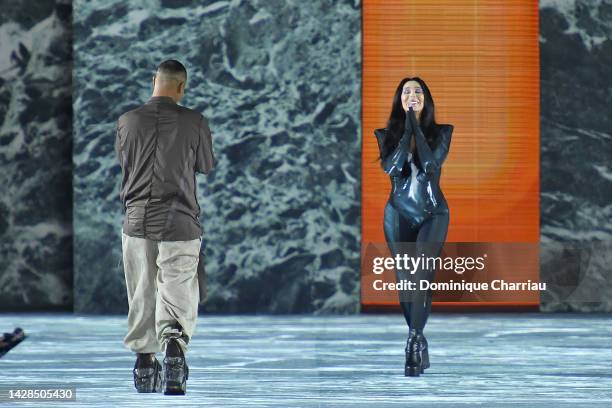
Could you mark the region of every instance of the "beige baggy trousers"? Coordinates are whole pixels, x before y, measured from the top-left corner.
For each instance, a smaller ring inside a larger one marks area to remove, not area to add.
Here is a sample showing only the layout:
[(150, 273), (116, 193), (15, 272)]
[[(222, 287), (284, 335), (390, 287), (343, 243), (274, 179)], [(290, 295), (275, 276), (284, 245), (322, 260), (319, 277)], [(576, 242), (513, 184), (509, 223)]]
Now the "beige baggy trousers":
[(198, 313), (199, 295), (197, 269), (202, 239), (198, 238), (190, 241), (157, 241), (129, 236), (122, 232), (122, 249), (129, 308), (128, 317), (128, 330), (124, 340), (124, 345), (135, 353), (148, 353), (165, 352), (167, 343), (170, 338), (176, 338), (185, 354), (188, 349), (188, 344), (194, 333)]

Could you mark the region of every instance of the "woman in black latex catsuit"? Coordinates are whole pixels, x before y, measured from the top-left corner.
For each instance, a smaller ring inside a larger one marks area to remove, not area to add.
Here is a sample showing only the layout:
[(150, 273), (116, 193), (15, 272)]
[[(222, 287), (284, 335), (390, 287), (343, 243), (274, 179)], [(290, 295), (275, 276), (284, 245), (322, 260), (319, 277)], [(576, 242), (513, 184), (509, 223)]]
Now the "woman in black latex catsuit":
[[(447, 235), (449, 220), (449, 208), (439, 185), (442, 166), (448, 154), (453, 129), (453, 125), (437, 125), (435, 120), (433, 99), (424, 81), (416, 77), (402, 79), (395, 93), (391, 114), (386, 128), (374, 130), (379, 148), (382, 167), (390, 176), (392, 188), (384, 214), (384, 231), (388, 246), (393, 256), (428, 257), (438, 257)], [(431, 307), (431, 290), (419, 290), (419, 280), (434, 281), (435, 269), (428, 270), (423, 265), (411, 271), (396, 268), (397, 281), (407, 280), (415, 283), (416, 290), (400, 291), (400, 304), (409, 329), (406, 351), (405, 376), (417, 376), (429, 367), (428, 345), (423, 333)]]

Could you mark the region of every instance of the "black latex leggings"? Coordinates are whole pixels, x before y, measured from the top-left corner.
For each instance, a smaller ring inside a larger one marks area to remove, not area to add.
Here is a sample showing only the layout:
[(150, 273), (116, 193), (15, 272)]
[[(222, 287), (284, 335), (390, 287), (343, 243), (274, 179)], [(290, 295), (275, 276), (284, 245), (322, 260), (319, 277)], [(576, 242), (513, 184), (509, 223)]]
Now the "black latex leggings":
[[(424, 221), (417, 227), (411, 227), (410, 223), (390, 204), (386, 205), (384, 217), (384, 231), (388, 246), (393, 256), (407, 254), (412, 257), (416, 256), (435, 257), (439, 256), (448, 231), (449, 217), (448, 212), (432, 215)], [(407, 323), (410, 329), (422, 330), (425, 326), (431, 309), (432, 294), (431, 289), (426, 290), (404, 291), (399, 293), (400, 305)], [(409, 271), (396, 269), (396, 281), (404, 280), (415, 281), (417, 290), (419, 287), (419, 280), (424, 279), (433, 282), (435, 275), (435, 270), (429, 270), (420, 267), (413, 275)]]

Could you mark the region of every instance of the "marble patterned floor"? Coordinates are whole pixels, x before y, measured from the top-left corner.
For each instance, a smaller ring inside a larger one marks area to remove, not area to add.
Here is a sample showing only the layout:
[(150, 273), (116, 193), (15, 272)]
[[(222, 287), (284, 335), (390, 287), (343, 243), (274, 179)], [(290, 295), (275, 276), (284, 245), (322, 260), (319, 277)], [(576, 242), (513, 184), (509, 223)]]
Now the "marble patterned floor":
[(0, 359), (0, 389), (46, 385), (76, 387), (77, 401), (0, 402), (0, 406), (89, 407), (154, 406), (273, 407), (612, 407), (612, 328), (609, 315), (547, 314), (433, 314), (425, 331), (430, 345), (431, 368), (420, 378), (403, 377), (403, 350), (406, 332), (400, 315), (310, 316), (201, 316), (188, 356), (190, 375), (186, 397), (135, 393), (132, 381), (133, 354), (122, 345), (126, 322), (125, 316), (89, 316), (66, 314), (0, 314), (0, 331), (8, 331), (20, 325), (30, 337)]

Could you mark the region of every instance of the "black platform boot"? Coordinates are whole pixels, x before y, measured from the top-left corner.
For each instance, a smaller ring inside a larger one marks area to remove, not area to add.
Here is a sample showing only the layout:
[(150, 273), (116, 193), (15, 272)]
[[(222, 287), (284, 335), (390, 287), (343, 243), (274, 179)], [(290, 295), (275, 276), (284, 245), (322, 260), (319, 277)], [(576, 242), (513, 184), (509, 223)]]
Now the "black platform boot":
[(161, 390), (162, 376), (162, 368), (160, 364), (153, 353), (138, 353), (136, 362), (133, 370), (134, 386), (139, 393), (147, 393), (160, 392)]
[[(428, 343), (422, 331), (423, 330), (418, 330), (418, 331), (421, 336), (421, 341), (420, 345), (422, 361), (421, 370), (423, 374), (425, 369), (430, 367), (428, 348)], [(414, 329), (409, 331), (409, 335), (406, 346), (406, 352), (408, 352), (409, 346), (410, 341), (412, 336), (413, 336), (418, 332)]]
[(18, 327), (11, 333), (4, 333), (0, 338), (0, 357), (4, 356), (5, 354), (22, 341), (27, 337), (22, 329)]
[(176, 339), (172, 338), (167, 342), (166, 355), (164, 359), (164, 395), (184, 395), (186, 392), (186, 382), (188, 378), (189, 371), (184, 354)]
[(412, 330), (410, 331), (409, 340), (405, 352), (406, 356), (405, 369), (405, 376), (419, 376), (422, 371), (422, 363), (421, 348), (422, 334), (418, 334)]

